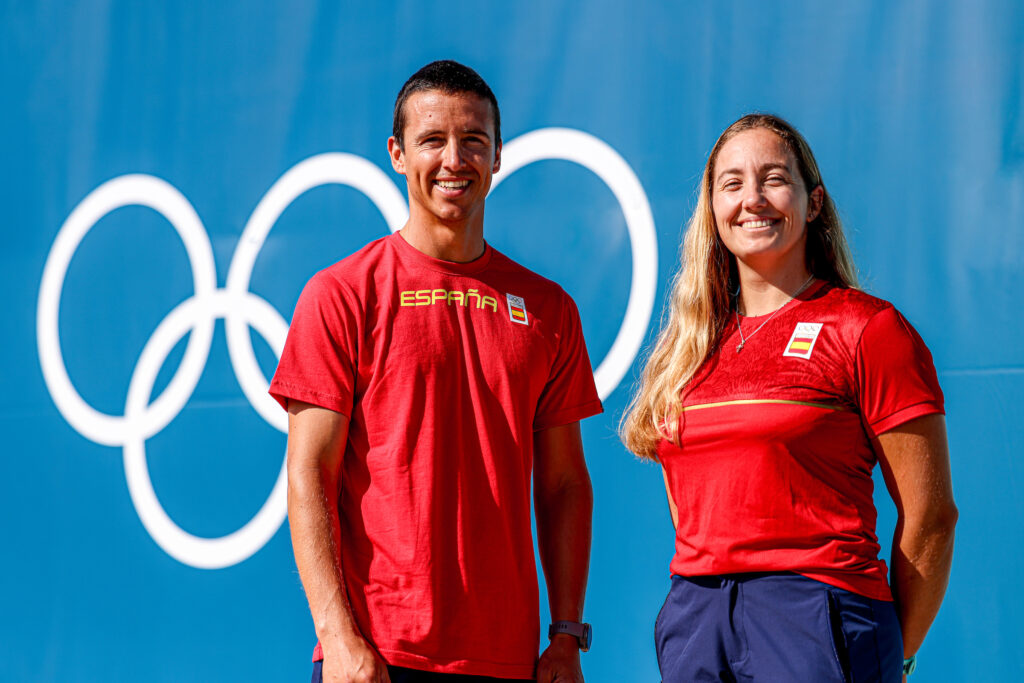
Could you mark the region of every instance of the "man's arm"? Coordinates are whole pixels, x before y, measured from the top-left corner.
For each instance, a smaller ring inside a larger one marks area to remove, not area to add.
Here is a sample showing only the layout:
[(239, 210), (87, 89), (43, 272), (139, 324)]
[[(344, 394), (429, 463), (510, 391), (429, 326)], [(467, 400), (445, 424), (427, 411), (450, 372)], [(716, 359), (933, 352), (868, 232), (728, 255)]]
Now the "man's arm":
[[(547, 587), (552, 621), (563, 620), (581, 622), (589, 566), (593, 499), (592, 487), (584, 458), (579, 423), (573, 423), (536, 432), (534, 436), (534, 493), (538, 544)], [(537, 672), (537, 683), (548, 683), (556, 680), (568, 683), (583, 683), (579, 657), (578, 641), (572, 635), (558, 634), (540, 657)]]
[(958, 514), (953, 498), (949, 457), (944, 418), (940, 415), (929, 415), (914, 420), (878, 436), (875, 445), (888, 490), (896, 505), (898, 516), (893, 542), (891, 561), (892, 586), (901, 624), (905, 658), (916, 653), (937, 613), (946, 590), (951, 568), (955, 526)]
[(340, 528), (337, 501), (341, 486), (341, 466), (347, 438), (349, 419), (340, 413), (297, 401), (290, 401), (287, 458), (288, 482), (288, 515), (295, 558), (324, 655), (323, 676), (324, 683), (389, 683), (386, 666), (361, 635), (353, 619), (344, 582), (340, 556)]

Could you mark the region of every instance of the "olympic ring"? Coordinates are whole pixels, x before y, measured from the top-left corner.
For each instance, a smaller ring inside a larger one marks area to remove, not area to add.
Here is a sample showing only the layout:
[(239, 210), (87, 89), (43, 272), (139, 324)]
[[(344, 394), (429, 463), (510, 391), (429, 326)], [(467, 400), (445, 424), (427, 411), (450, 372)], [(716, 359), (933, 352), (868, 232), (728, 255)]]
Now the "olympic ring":
[(157, 178), (140, 175), (127, 175), (106, 182), (91, 193), (75, 208), (59, 231), (44, 268), (37, 310), (37, 343), (45, 382), (59, 410), (73, 428), (87, 438), (99, 444), (113, 446), (124, 444), (134, 429), (147, 438), (161, 431), (185, 405), (203, 369), (212, 340), (214, 322), (212, 318), (196, 328), (187, 345), (182, 362), (167, 388), (139, 424), (129, 424), (126, 418), (110, 416), (96, 411), (81, 398), (70, 381), (60, 349), (58, 316), (63, 284), (70, 262), (81, 241), (96, 222), (109, 212), (122, 206), (139, 205), (152, 208), (163, 215), (178, 232), (185, 246), (193, 272), (195, 296), (202, 299), (211, 294), (217, 285), (212, 247), (200, 220), (190, 203), (171, 185)]
[(612, 148), (600, 139), (578, 130), (559, 128), (545, 128), (527, 133), (509, 142), (502, 151), (502, 171), (493, 178), (491, 192), (507, 177), (517, 170), (535, 161), (556, 159), (574, 162), (591, 170), (611, 189), (624, 213), (632, 250), (632, 276), (627, 308), (615, 340), (594, 374), (600, 398), (604, 401), (618, 385), (628, 371), (642, 344), (652, 314), (657, 284), (657, 237), (652, 213), (641, 183), (624, 159)]
[[(157, 498), (149, 474), (145, 451), (145, 439), (135, 436), (124, 443), (123, 459), (130, 496), (144, 526), (157, 543), (175, 559), (195, 567), (214, 569), (233, 565), (251, 556), (271, 539), (286, 518), (287, 477), (284, 462), (270, 496), (254, 517), (239, 530), (218, 539), (199, 538), (184, 531), (171, 520)], [(238, 296), (228, 290), (220, 290), (206, 301), (192, 297), (176, 307), (160, 324), (143, 349), (129, 384), (125, 407), (125, 418), (130, 420), (144, 414), (159, 370), (177, 342), (202, 321), (223, 318), (227, 321), (241, 315), (246, 323), (253, 323), (279, 359), (289, 327), (275, 309), (263, 299), (248, 293)], [(278, 408), (277, 413), (284, 417), (283, 424), (277, 419), (272, 424), (282, 431), (287, 431), (286, 414)]]
[[(129, 494), (145, 529), (163, 550), (183, 564), (209, 569), (225, 568), (249, 558), (267, 543), (286, 518), (286, 470), (283, 464), (270, 495), (254, 516), (239, 529), (219, 538), (199, 538), (181, 529), (166, 513), (153, 489), (145, 454), (145, 441), (163, 430), (186, 405), (201, 377), (211, 349), (215, 320), (224, 318), (230, 360), (244, 395), (262, 419), (281, 432), (287, 432), (287, 417), (268, 394), (269, 382), (258, 365), (247, 328), (253, 326), (279, 359), (289, 327), (278, 311), (249, 289), (253, 267), (268, 234), (286, 208), (299, 196), (320, 184), (346, 184), (363, 193), (376, 205), (392, 233), (400, 228), (409, 216), (404, 197), (388, 176), (371, 162), (351, 154), (327, 153), (311, 157), (293, 166), (272, 185), (248, 219), (230, 265), (224, 289), (218, 289), (212, 246), (201, 221), (189, 201), (165, 180), (145, 175), (125, 175), (103, 183), (79, 203), (61, 226), (44, 266), (37, 307), (37, 343), (44, 379), (59, 411), (78, 433), (100, 445), (121, 446)], [(129, 382), (123, 416), (100, 413), (84, 401), (71, 383), (62, 355), (59, 334), (59, 306), (67, 270), (82, 240), (98, 221), (113, 210), (130, 204), (152, 208), (168, 220), (183, 241), (193, 274), (193, 295), (178, 305), (163, 319), (144, 346)], [(596, 174), (611, 189), (624, 212), (633, 253), (633, 273), (626, 313), (614, 343), (594, 374), (601, 399), (605, 399), (621, 381), (639, 350), (653, 310), (657, 269), (657, 243), (653, 218), (642, 186), (625, 161), (606, 143), (578, 130), (548, 128), (528, 133), (505, 144), (502, 172), (495, 176), (491, 191), (510, 173), (538, 160), (563, 159), (582, 165)], [(186, 334), (190, 335), (182, 360), (164, 391), (151, 402), (156, 377), (172, 349)]]

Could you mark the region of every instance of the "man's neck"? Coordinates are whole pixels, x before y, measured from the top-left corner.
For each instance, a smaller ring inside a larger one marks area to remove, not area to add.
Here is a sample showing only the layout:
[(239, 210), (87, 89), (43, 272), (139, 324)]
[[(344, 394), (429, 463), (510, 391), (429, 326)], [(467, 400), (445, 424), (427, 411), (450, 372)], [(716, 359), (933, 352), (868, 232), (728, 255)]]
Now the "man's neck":
[(462, 263), (470, 262), (483, 255), (485, 248), (482, 215), (480, 220), (450, 225), (434, 221), (420, 221), (411, 216), (409, 220), (400, 232), (402, 238), (419, 251), (431, 257), (451, 262)]

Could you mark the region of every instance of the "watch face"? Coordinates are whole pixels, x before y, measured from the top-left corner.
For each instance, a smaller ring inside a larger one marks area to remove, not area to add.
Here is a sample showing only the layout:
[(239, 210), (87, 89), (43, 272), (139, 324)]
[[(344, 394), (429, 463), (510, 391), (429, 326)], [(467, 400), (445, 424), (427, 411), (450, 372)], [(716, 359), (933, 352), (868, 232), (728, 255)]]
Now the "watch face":
[(592, 641), (592, 626), (588, 623), (583, 623), (583, 632), (579, 639), (580, 641), (580, 648), (582, 652), (586, 652), (590, 649)]

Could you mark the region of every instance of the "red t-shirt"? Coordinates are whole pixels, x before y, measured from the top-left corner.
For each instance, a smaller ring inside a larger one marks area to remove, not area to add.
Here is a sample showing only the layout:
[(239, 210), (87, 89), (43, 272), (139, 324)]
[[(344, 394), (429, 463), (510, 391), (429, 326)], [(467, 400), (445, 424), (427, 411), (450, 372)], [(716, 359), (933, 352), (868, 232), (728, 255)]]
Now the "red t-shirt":
[(539, 644), (538, 588), (529, 516), (534, 431), (576, 422), (601, 410), (575, 304), (559, 286), (529, 271), (488, 246), (482, 257), (465, 265), (429, 258), (393, 233), (312, 277), (301, 295), (270, 391), (285, 407), (289, 398), (312, 403), (350, 416), (339, 501), (342, 564), (353, 613), (360, 630), (390, 664), (424, 670), (513, 678), (532, 677)]
[(790, 571), (876, 599), (892, 600), (885, 563), (879, 559), (871, 472), (877, 460), (870, 439), (915, 418), (943, 412), (943, 400), (930, 353), (917, 333), (891, 304), (856, 290), (819, 283), (780, 310), (770, 321), (767, 316), (742, 318), (746, 344), (740, 353), (735, 317), (724, 331), (721, 345), (684, 391), (679, 446), (663, 440), (658, 451), (679, 514), (672, 573), (684, 576), (766, 571)]

